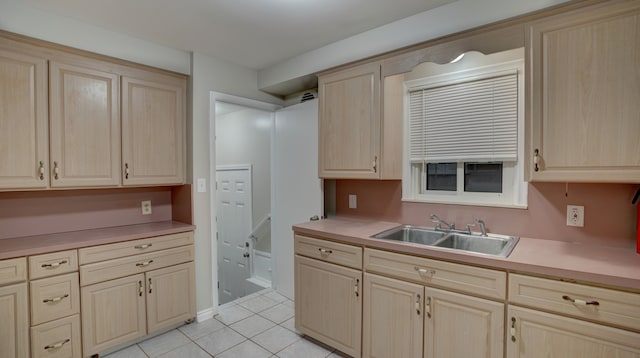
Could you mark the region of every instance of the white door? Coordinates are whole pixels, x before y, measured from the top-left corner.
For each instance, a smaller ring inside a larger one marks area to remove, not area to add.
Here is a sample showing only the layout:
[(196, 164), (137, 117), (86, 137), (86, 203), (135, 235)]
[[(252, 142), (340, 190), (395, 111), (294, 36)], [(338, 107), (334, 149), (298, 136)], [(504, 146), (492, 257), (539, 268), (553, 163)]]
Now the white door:
[(318, 177), (318, 103), (317, 99), (278, 110), (275, 115), (273, 140), (272, 149), (272, 242), (273, 274), (274, 286), (278, 292), (292, 299), (294, 295), (294, 258), (292, 225), (308, 221), (314, 216), (321, 217), (323, 201), (322, 181)]
[(217, 166), (216, 170), (217, 192), (217, 211), (218, 247), (219, 303), (223, 304), (244, 296), (246, 287), (245, 280), (250, 277), (249, 264), (249, 256), (248, 237), (251, 232), (252, 209), (251, 200), (251, 166)]

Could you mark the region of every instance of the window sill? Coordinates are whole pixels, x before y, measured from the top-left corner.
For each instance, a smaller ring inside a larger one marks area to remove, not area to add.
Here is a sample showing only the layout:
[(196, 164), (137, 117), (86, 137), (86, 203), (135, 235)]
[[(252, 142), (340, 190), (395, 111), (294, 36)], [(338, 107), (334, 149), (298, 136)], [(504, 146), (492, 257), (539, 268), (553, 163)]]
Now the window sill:
[(426, 203), (433, 204), (458, 205), (470, 206), (491, 207), (503, 208), (516, 209), (528, 209), (528, 205), (524, 204), (498, 204), (492, 203), (470, 202), (462, 202), (442, 200), (425, 199), (415, 198), (404, 198), (400, 199), (404, 202)]

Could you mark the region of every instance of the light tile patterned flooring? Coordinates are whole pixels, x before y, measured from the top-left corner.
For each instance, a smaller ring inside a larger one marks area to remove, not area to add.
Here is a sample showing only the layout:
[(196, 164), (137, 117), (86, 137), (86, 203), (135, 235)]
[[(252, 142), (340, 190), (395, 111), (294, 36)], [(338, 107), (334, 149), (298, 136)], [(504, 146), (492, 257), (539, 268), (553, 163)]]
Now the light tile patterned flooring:
[(294, 329), (294, 306), (292, 301), (271, 289), (266, 289), (219, 307), (219, 314), (207, 321), (185, 325), (160, 335), (105, 356), (105, 358), (143, 358), (152, 357), (175, 358), (265, 358), (305, 358), (346, 357), (345, 355), (330, 348), (302, 337)]

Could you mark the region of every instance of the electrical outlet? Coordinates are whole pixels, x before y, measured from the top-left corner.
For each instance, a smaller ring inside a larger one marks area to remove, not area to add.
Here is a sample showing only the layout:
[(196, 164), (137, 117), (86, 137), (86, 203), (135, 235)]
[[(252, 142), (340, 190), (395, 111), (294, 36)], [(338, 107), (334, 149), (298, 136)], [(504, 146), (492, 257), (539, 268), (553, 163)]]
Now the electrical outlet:
[(352, 209), (356, 209), (357, 207), (357, 195), (351, 194), (349, 194), (349, 208)]
[(567, 205), (567, 226), (584, 227), (584, 206)]
[(149, 200), (144, 200), (146, 201), (141, 201), (141, 209), (142, 215), (148, 215), (152, 214), (152, 208), (151, 201)]

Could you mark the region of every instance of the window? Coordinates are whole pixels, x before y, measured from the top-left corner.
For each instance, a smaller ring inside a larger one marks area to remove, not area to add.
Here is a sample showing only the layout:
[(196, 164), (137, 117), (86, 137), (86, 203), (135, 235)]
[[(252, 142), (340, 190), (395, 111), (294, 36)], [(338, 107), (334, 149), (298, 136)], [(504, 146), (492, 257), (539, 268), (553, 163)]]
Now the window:
[(523, 180), (523, 134), (524, 80), (522, 59), (458, 72), (442, 74), (405, 82), (406, 91), (405, 142), (405, 166), (403, 178), (403, 200), (416, 201), (496, 206), (526, 207), (526, 184)]

